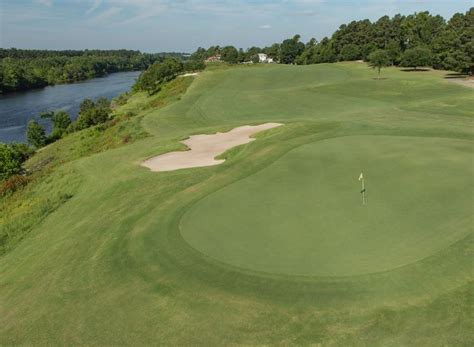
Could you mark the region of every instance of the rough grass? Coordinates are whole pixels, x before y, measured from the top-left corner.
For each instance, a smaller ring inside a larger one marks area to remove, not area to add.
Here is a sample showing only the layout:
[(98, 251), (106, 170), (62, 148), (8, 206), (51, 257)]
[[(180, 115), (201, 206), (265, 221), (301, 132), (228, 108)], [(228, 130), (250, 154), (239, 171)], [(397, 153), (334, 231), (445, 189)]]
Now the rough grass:
[[(69, 162), (134, 142), (148, 135), (141, 126), (143, 111), (151, 107), (156, 108), (163, 107), (178, 100), (191, 83), (192, 78), (183, 78), (172, 81), (164, 86), (161, 92), (148, 99), (142, 94), (136, 94), (132, 101), (116, 109), (113, 114), (111, 120), (103, 124), (74, 133), (68, 135), (62, 139), (38, 151), (30, 160), (25, 163), (25, 168), (31, 173), (30, 182), (26, 188), (10, 196), (0, 198), (0, 255), (14, 248), (29, 232), (33, 226), (40, 223), (45, 217), (71, 198), (75, 194), (75, 189), (81, 179), (74, 169), (64, 166)], [(142, 105), (144, 98), (147, 102)]]
[[(258, 175), (301, 146), (329, 138), (366, 135), (404, 136), (472, 141), (472, 90), (447, 83), (438, 72), (406, 73), (391, 69), (384, 70), (385, 80), (374, 80), (375, 73), (361, 63), (305, 66), (273, 66), (212, 69), (198, 75), (180, 100), (155, 109), (153, 98), (136, 94), (124, 107), (125, 112), (135, 112), (148, 136), (130, 144), (92, 155), (72, 157), (56, 170), (73, 170), (79, 179), (74, 196), (37, 224), (17, 246), (0, 258), (0, 344), (88, 344), (92, 345), (131, 344), (201, 345), (264, 344), (343, 346), (470, 346), (474, 340), (472, 321), (473, 275), (472, 271), (473, 237), (471, 233), (415, 262), (386, 271), (349, 276), (327, 277), (264, 273), (236, 267), (203, 255), (183, 240), (178, 227), (183, 215), (197, 202), (215, 192)], [(238, 125), (271, 121), (285, 122), (285, 126), (257, 135), (258, 141), (225, 152), (226, 162), (218, 166), (154, 174), (137, 164), (145, 158), (181, 147), (178, 141), (192, 134), (225, 130)]]

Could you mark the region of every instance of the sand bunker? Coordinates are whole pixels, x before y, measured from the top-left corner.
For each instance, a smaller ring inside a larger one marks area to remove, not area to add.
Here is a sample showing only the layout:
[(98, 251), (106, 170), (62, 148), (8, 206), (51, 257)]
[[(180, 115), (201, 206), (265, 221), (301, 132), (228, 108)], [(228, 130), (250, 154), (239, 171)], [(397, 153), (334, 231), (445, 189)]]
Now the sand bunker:
[(256, 139), (250, 137), (250, 136), (261, 131), (269, 129), (283, 125), (279, 123), (266, 123), (261, 125), (251, 126), (243, 126), (235, 128), (228, 132), (205, 135), (195, 135), (181, 142), (191, 150), (185, 151), (179, 151), (166, 153), (146, 160), (141, 165), (146, 167), (156, 172), (169, 171), (187, 168), (210, 166), (221, 164), (226, 160), (221, 159), (216, 161), (215, 157), (233, 147), (251, 142)]

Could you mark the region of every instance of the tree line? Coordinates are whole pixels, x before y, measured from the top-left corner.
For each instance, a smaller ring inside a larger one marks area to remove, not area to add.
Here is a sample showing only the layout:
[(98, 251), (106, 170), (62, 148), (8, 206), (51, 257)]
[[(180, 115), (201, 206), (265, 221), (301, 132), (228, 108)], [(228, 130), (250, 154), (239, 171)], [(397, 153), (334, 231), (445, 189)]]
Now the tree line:
[[(221, 47), (216, 45), (206, 49), (200, 47), (190, 56), (195, 59), (205, 59), (211, 56), (220, 55), (222, 60), (229, 63), (258, 62), (258, 53), (264, 53), (280, 63), (285, 64), (297, 64), (302, 65), (342, 61), (363, 60), (368, 61), (371, 54), (382, 49), (390, 65), (413, 66), (420, 63), (424, 66), (430, 66), (436, 69), (444, 69), (470, 74), (474, 74), (474, 8), (470, 8), (466, 13), (456, 13), (448, 21), (438, 15), (431, 15), (428, 11), (412, 14), (407, 16), (398, 14), (392, 17), (384, 16), (373, 22), (367, 19), (343, 24), (329, 37), (325, 37), (319, 41), (314, 38), (305, 43), (301, 42), (299, 34), (264, 48), (252, 47), (246, 50), (236, 48), (232, 46)], [(421, 54), (423, 58), (415, 59), (417, 54)]]
[(184, 62), (176, 58), (167, 58), (163, 61), (158, 61), (151, 65), (148, 69), (141, 73), (132, 89), (135, 91), (146, 91), (150, 95), (151, 95), (160, 91), (163, 84), (175, 78), (179, 75), (188, 72), (199, 71), (205, 69), (204, 60), (193, 57)]
[(41, 50), (27, 50), (11, 48), (12, 49), (0, 49), (0, 93), (20, 91), (63, 83), (69, 83), (106, 75), (115, 72), (144, 70), (157, 61), (161, 61), (170, 56), (183, 58), (183, 53), (163, 53), (151, 54), (128, 50), (84, 50), (80, 51), (74, 50), (57, 51)]

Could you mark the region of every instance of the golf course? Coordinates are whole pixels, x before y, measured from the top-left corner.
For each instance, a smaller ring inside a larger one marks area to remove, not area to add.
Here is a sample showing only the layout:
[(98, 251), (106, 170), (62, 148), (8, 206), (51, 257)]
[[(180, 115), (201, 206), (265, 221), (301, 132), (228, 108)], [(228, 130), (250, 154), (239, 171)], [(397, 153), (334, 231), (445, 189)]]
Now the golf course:
[[(425, 346), (473, 346), (474, 338), (473, 208), (474, 204), (474, 89), (450, 82), (442, 70), (406, 71), (396, 67), (383, 68), (380, 75), (361, 61), (298, 66), (274, 64), (212, 65), (197, 74), (182, 76), (168, 82), (157, 94), (135, 93), (113, 111), (122, 121), (96, 136), (93, 129), (77, 132), (43, 148), (25, 164), (29, 170), (45, 164), (49, 171), (3, 206), (1, 220), (7, 233), (22, 229), (21, 236), (10, 238), (0, 259), (0, 345), (204, 345)], [(214, 164), (156, 172), (142, 163), (166, 153), (193, 150), (182, 143), (197, 135), (232, 134), (233, 128), (274, 124), (251, 134), (252, 139), (219, 153)], [(360, 173), (364, 177), (364, 196), (361, 192)], [(129, 137), (115, 141), (117, 134)]]

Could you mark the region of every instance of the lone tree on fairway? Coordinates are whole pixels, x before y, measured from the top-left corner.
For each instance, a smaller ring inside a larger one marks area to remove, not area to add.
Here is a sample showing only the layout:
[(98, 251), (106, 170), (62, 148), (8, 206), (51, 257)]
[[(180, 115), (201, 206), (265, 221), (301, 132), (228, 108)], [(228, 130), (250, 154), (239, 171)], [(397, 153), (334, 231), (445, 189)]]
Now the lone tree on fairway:
[(378, 79), (380, 78), (380, 74), (382, 66), (383, 67), (385, 67), (390, 65), (390, 58), (387, 52), (383, 50), (379, 49), (371, 53), (368, 58), (369, 62), (369, 66), (370, 66), (374, 69), (378, 69)]
[(407, 49), (402, 56), (401, 65), (405, 67), (412, 67), (415, 71), (420, 66), (429, 66), (432, 62), (431, 51), (427, 48), (420, 47), (416, 47), (411, 49)]

